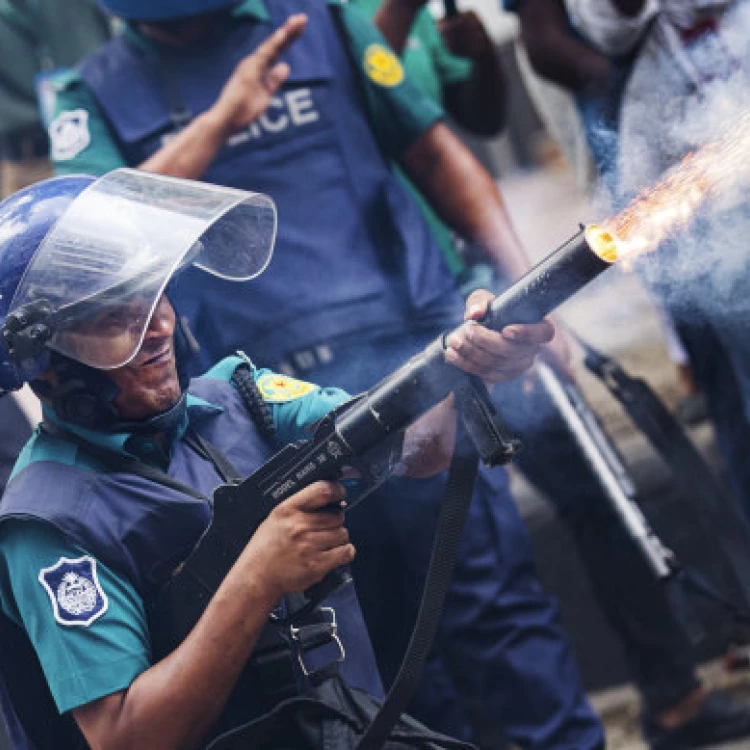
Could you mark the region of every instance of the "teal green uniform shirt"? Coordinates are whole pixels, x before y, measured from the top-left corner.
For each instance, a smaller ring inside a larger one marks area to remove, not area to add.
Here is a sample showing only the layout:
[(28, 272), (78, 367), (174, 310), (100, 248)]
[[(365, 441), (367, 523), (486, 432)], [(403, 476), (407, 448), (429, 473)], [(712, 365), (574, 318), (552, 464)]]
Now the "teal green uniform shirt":
[[(424, 8), (417, 13), (401, 57), (407, 75), (424, 94), (443, 106), (443, 86), (466, 81), (471, 77), (473, 70), (473, 61), (453, 55), (446, 46), (435, 21), (428, 9)], [(458, 274), (465, 269), (465, 264), (456, 251), (452, 232), (440, 219), (423, 196), (401, 171), (397, 169), (399, 176), (415, 198), (425, 219), (433, 233), (446, 261), (454, 274)], [(355, 5), (372, 18), (381, 4), (381, 0), (354, 0)]]
[[(361, 10), (340, 0), (326, 0), (330, 6), (339, 6), (348, 43), (355, 59), (359, 61), (361, 78), (367, 101), (370, 120), (381, 147), (390, 158), (397, 159), (418, 136), (443, 116), (443, 111), (436, 101), (422, 95), (418, 88), (407, 77), (399, 85), (377, 85), (365, 72), (362, 52), (371, 44), (384, 44), (383, 38)], [(53, 119), (68, 113), (82, 114), (86, 132), (80, 142), (88, 144), (72, 156), (67, 151), (62, 159), (55, 152), (53, 138), (52, 160), (59, 175), (82, 173), (98, 175), (122, 166), (138, 166), (126, 164), (115, 139), (94, 97), (76, 71), (66, 71), (56, 77), (54, 84), (56, 91)], [(263, 0), (245, 0), (234, 7), (232, 18), (249, 18), (263, 21), (269, 17)], [(125, 32), (131, 42), (140, 46), (148, 53), (153, 43), (131, 25)]]
[[(142, 599), (128, 580), (96, 561), (96, 570), (100, 586), (108, 601), (106, 610), (88, 626), (62, 624), (57, 621), (48, 592), (39, 579), (39, 572), (56, 564), (61, 558), (76, 559), (89, 555), (52, 526), (42, 522), (11, 519), (0, 525), (0, 605), (7, 616), (26, 630), (37, 653), (58, 709), (62, 713), (128, 687), (136, 677), (151, 665), (147, 623)], [(287, 442), (310, 436), (308, 430), (328, 412), (349, 397), (343, 390), (332, 388), (322, 388), (281, 376), (264, 369), (253, 368), (253, 376), (271, 411), (280, 440)], [(51, 455), (49, 445), (61, 446), (61, 441), (51, 441), (37, 430), (19, 458), (15, 473), (35, 461), (52, 460), (94, 470), (72, 443), (67, 444), (66, 452)], [(99, 445), (131, 455), (130, 435), (98, 433), (66, 424), (66, 428)], [(229, 380), (242, 359), (232, 356), (217, 364), (205, 377)], [(188, 420), (191, 407), (220, 408), (189, 394), (188, 399)], [(158, 450), (151, 451), (141, 443), (137, 457), (143, 461), (161, 454)]]

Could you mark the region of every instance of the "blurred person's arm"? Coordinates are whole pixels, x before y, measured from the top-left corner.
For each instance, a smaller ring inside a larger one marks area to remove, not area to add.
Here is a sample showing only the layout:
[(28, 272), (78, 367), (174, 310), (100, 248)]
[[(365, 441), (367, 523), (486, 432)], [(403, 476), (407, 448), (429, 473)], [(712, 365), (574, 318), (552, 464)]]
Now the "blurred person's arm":
[(574, 26), (607, 56), (615, 56), (627, 54), (633, 51), (649, 29), (652, 20), (659, 11), (657, 0), (565, 0), (567, 10)]
[[(385, 156), (401, 166), (408, 177), (442, 220), (451, 228), (484, 251), (486, 261), (497, 268), (504, 277), (512, 281), (524, 274), (530, 266), (508, 214), (500, 192), (492, 177), (442, 120), (443, 114), (439, 106), (423, 94), (408, 76), (402, 74), (397, 85), (382, 84), (365, 70), (361, 78), (370, 114), (372, 127)], [(359, 50), (367, 49), (374, 32), (372, 25), (354, 5), (342, 6), (344, 24), (356, 57)], [(556, 336), (552, 344), (553, 358), (560, 369), (567, 370), (568, 354), (564, 336)]]
[(238, 64), (213, 106), (197, 117), (177, 135), (138, 168), (147, 171), (193, 179), (200, 178), (210, 165), (228, 138), (253, 122), (265, 112), (272, 98), (287, 78), (290, 71), (288, 64), (277, 62), (279, 55), (301, 35), (306, 24), (306, 16), (298, 14), (291, 17), (253, 52)]
[(521, 31), (521, 38), (532, 66), (539, 75), (567, 89), (578, 92), (599, 89), (606, 86), (610, 72), (610, 63), (608, 58), (572, 34), (562, 0), (524, 0), (517, 8)]
[[(504, 76), (492, 42), (478, 16), (473, 11), (459, 14), (454, 17), (443, 19), (438, 26), (425, 9), (426, 18), (437, 33), (430, 52), (441, 79), (445, 107), (458, 123), (471, 132), (484, 136), (496, 135), (504, 128), (506, 113), (506, 89)], [(424, 0), (384, 0), (374, 17), (374, 22), (391, 46), (399, 55), (403, 55), (411, 29), (425, 4)], [(443, 63), (444, 51), (471, 62), (470, 74), (451, 79), (446, 73)]]
[(276, 62), (279, 55), (302, 34), (306, 21), (305, 15), (299, 14), (291, 18), (252, 53), (240, 62), (212, 107), (197, 117), (141, 165), (128, 164), (96, 101), (76, 72), (67, 72), (57, 80), (56, 112), (49, 128), (52, 161), (58, 174), (84, 173), (98, 175), (122, 166), (136, 166), (147, 171), (193, 179), (201, 177), (231, 135), (250, 124), (265, 111), (272, 97), (289, 75), (288, 64)]
[(373, 21), (393, 49), (401, 56), (404, 51), (409, 34), (417, 16), (425, 4), (425, 0), (384, 0), (375, 15)]
[(453, 55), (471, 60), (473, 64), (472, 76), (464, 81), (452, 83), (444, 80), (443, 91), (446, 109), (464, 128), (475, 134), (488, 137), (499, 134), (505, 125), (506, 113), (506, 81), (493, 43), (480, 19), (473, 10), (440, 21), (438, 26), (445, 45)]

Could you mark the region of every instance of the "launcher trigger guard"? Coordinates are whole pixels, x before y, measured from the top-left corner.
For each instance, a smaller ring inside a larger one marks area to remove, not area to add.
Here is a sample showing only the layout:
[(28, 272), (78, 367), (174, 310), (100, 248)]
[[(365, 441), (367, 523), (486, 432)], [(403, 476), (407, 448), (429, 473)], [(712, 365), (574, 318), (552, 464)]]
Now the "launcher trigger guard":
[(461, 385), (454, 391), (458, 410), (467, 432), (483, 463), (489, 467), (506, 464), (512, 461), (523, 447), (521, 441), (513, 436), (501, 420), (485, 385), (478, 377), (466, 375)]

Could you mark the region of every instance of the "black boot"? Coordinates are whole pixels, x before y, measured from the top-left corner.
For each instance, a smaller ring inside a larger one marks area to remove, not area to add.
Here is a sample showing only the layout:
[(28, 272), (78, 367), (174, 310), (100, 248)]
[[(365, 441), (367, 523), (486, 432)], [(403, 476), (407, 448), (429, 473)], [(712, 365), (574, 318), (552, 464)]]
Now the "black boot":
[(653, 718), (645, 714), (642, 720), (643, 735), (652, 750), (687, 750), (691, 748), (704, 748), (719, 743), (750, 736), (750, 704), (722, 692), (712, 691), (706, 697), (699, 711), (695, 717), (678, 727), (667, 729), (660, 727)]

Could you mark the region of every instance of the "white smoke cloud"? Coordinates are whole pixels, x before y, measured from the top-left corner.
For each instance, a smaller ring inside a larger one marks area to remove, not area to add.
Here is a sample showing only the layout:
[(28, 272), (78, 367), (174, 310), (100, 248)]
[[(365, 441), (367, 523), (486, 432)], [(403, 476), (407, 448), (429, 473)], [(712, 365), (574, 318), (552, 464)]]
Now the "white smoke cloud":
[[(616, 193), (604, 186), (597, 198), (603, 216), (619, 210), (627, 199), (652, 186), (690, 152), (696, 151), (700, 175), (711, 188), (691, 221), (672, 234), (658, 250), (639, 259), (637, 266), (673, 310), (683, 315), (701, 315), (716, 323), (740, 316), (746, 317), (750, 340), (750, 2), (738, 2), (725, 17), (720, 34), (707, 34), (690, 46), (684, 46), (676, 29), (661, 22), (641, 49), (623, 98)], [(719, 142), (720, 146), (699, 151), (701, 144)], [(674, 204), (675, 214), (685, 210), (687, 206)], [(649, 233), (648, 221), (643, 220), (642, 232)]]

